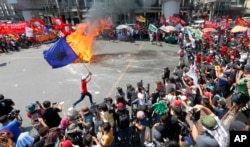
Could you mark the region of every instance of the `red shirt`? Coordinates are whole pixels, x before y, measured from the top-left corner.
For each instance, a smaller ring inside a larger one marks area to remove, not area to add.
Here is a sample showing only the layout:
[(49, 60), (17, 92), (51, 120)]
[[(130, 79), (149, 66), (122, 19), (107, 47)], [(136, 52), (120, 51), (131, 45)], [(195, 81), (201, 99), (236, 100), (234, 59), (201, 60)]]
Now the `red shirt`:
[(223, 56), (224, 55), (227, 53), (228, 49), (228, 47), (226, 46), (222, 46), (220, 50), (220, 52)]
[(201, 55), (199, 54), (197, 55), (196, 56), (196, 62), (199, 64), (201, 64)]
[(85, 80), (81, 80), (81, 93), (85, 94), (86, 93), (88, 92), (87, 87), (87, 81)]

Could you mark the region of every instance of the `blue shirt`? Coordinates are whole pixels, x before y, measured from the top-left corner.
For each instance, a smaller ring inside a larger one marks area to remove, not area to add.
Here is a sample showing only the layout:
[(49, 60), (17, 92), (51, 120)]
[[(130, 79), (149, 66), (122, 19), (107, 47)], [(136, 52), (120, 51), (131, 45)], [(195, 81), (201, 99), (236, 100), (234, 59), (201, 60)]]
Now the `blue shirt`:
[(21, 133), (21, 129), (20, 128), (21, 124), (18, 120), (14, 119), (16, 120), (11, 121), (5, 125), (0, 127), (0, 131), (2, 131), (6, 130), (12, 132), (13, 136), (13, 141), (16, 142), (17, 140), (17, 139)]
[(145, 117), (144, 119), (140, 120), (140, 124), (145, 127), (147, 126), (147, 121)]
[(215, 115), (219, 117), (220, 119), (227, 113), (228, 109), (218, 108), (220, 107), (215, 107), (214, 109)]

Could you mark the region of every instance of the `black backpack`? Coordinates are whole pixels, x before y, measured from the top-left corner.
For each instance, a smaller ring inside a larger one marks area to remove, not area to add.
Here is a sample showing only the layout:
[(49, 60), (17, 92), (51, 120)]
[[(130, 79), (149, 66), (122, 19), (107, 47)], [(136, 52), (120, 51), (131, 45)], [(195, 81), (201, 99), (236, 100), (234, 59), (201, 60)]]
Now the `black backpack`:
[(129, 127), (130, 119), (129, 120), (129, 115), (126, 113), (122, 113), (124, 114), (119, 115), (119, 128), (123, 129)]

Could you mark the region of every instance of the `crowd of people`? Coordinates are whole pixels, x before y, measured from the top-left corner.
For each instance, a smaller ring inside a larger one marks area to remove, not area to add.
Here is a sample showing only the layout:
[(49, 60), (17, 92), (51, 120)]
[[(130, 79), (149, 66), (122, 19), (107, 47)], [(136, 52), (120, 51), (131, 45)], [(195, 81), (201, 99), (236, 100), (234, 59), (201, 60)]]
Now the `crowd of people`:
[[(14, 102), (10, 99), (6, 99), (3, 94), (0, 97), (0, 122), (2, 125), (0, 128), (0, 146), (7, 147), (13, 146), (20, 147), (71, 147), (75, 146), (84, 147), (110, 147), (121, 146), (128, 147), (132, 146), (185, 147), (195, 146), (200, 147), (227, 147), (230, 143), (229, 138), (230, 134), (229, 131), (250, 131), (249, 123), (250, 109), (249, 94), (250, 96), (250, 73), (249, 48), (229, 33), (224, 36), (220, 36), (220, 34), (211, 34), (209, 39), (201, 41), (180, 31), (177, 37), (179, 48), (177, 55), (179, 59), (179, 63), (172, 72), (168, 67), (163, 67), (163, 74), (159, 76), (163, 81), (156, 81), (153, 90), (149, 85), (145, 86), (142, 81), (138, 81), (137, 85), (126, 84), (126, 89), (118, 87), (114, 97), (104, 98), (104, 102), (97, 104), (92, 101), (92, 94), (87, 90), (87, 85), (91, 78), (91, 73), (81, 79), (81, 97), (67, 110), (67, 116), (62, 118), (59, 113), (63, 111), (60, 103), (52, 103), (48, 101), (32, 103), (26, 106), (27, 116), (30, 120), (32, 126), (36, 130), (37, 134), (32, 134), (22, 131), (22, 121), (19, 117), (19, 112), (13, 109)], [(90, 106), (83, 105), (79, 111), (74, 107), (83, 100), (86, 95), (88, 96), (91, 104)], [(238, 113), (242, 113), (247, 121), (233, 119)]]

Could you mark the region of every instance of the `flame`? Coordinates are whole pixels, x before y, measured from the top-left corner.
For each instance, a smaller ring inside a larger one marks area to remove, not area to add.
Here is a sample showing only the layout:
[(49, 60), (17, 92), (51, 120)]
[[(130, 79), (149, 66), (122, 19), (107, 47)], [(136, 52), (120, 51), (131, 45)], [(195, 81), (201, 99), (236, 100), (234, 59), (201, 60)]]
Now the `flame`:
[(104, 30), (110, 28), (110, 23), (109, 19), (105, 19), (101, 20), (95, 20), (91, 22), (82, 23), (76, 26), (76, 31), (71, 34), (68, 36), (67, 36), (66, 40), (69, 45), (74, 51), (78, 56), (78, 60), (77, 62), (85, 61), (90, 62), (93, 55), (92, 49), (93, 43), (94, 43), (97, 36)]

